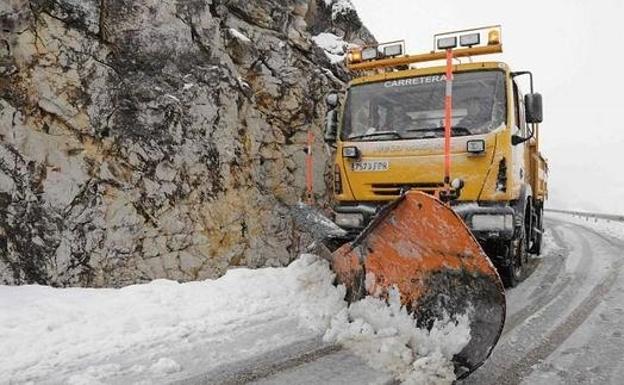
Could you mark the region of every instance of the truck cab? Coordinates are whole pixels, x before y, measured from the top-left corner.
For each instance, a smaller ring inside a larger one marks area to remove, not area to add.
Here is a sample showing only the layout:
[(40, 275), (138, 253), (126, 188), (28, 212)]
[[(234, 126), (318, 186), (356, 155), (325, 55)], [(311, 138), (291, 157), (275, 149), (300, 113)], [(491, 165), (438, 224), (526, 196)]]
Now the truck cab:
[[(441, 34), (437, 39), (438, 46), (428, 54), (404, 55), (397, 45), (379, 45), (349, 52), (346, 66), (363, 74), (349, 82), (342, 104), (335, 94), (327, 98), (329, 108), (325, 140), (336, 147), (334, 170), (335, 223), (353, 234), (359, 233), (383, 205), (398, 198), (408, 189), (416, 189), (441, 197), (459, 214), (495, 265), (507, 286), (513, 286), (521, 280), (528, 252), (539, 253), (541, 248), (543, 203), (547, 196), (547, 164), (539, 151), (539, 124), (542, 120), (541, 96), (533, 91), (533, 76), (529, 71), (515, 72), (505, 63), (497, 61), (474, 61), (473, 57), (502, 51), (499, 26)], [(451, 93), (449, 154), (451, 183), (445, 179), (445, 102)], [(425, 66), (444, 57), (449, 49), (453, 59), (452, 68), (442, 65)], [(521, 76), (529, 76), (531, 92), (523, 96), (518, 83)], [(444, 46), (440, 50), (440, 42), (448, 44), (453, 36), (456, 42), (469, 41), (472, 45), (455, 49)], [(469, 58), (465, 63), (456, 62), (460, 57)], [(451, 80), (446, 76), (450, 68), (452, 73)], [(487, 44), (474, 43), (485, 40)]]

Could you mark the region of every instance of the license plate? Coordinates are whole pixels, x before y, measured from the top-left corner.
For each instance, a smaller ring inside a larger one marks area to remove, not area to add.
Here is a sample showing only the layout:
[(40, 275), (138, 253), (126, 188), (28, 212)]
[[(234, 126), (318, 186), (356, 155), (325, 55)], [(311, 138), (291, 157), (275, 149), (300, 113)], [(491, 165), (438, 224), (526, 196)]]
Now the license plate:
[(357, 172), (366, 172), (387, 171), (389, 168), (389, 162), (386, 160), (380, 160), (378, 161), (361, 161), (352, 163), (351, 167), (352, 171)]

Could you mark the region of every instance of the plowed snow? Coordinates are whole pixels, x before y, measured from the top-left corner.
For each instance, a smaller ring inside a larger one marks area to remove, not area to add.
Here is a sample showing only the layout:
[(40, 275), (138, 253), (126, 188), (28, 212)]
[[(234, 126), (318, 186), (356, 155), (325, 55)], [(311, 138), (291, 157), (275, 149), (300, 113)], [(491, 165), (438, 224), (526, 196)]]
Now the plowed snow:
[[(437, 324), (431, 333), (415, 328), (414, 322), (400, 306), (395, 294), (388, 305), (384, 302), (369, 298), (348, 307), (344, 300), (344, 288), (333, 286), (333, 275), (326, 261), (311, 255), (303, 255), (286, 268), (233, 269), (220, 279), (185, 283), (163, 280), (116, 289), (58, 289), (42, 286), (0, 287), (0, 338), (3, 347), (0, 351), (0, 384), (45, 383), (107, 384), (112, 383), (160, 383), (188, 377), (210, 368), (255, 357), (303, 339), (324, 335), (326, 340), (342, 344), (363, 357), (374, 367), (391, 373), (408, 384), (451, 384), (454, 378), (450, 358), (468, 343), (469, 330), (465, 319)], [(193, 361), (188, 357), (203, 357), (203, 361)]]

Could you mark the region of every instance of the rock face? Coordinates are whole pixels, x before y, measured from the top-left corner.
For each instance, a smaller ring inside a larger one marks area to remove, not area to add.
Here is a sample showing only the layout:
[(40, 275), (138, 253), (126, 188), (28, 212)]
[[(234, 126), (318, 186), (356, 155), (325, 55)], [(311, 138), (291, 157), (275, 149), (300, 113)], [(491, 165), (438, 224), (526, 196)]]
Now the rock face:
[(373, 39), (344, 0), (4, 0), (0, 7), (0, 284), (36, 283), (53, 285), (116, 286), (159, 278), (190, 280), (220, 276), (230, 266), (284, 265), (297, 255), (301, 245), (287, 207), (300, 200), (304, 192), (304, 146), (308, 130), (315, 132), (315, 196), (326, 203), (329, 153), (321, 141), (327, 91), (342, 88), (347, 75), (339, 64), (332, 64), (310, 37), (329, 32), (356, 43)]

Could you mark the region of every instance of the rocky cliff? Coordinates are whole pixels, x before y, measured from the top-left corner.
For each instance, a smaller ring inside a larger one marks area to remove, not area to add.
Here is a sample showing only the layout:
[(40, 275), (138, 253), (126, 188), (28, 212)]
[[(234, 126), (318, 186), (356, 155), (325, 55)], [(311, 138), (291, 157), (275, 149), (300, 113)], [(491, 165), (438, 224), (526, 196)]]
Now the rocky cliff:
[[(315, 133), (315, 194), (322, 204), (326, 199), (328, 150), (323, 145), (321, 132), (325, 110), (323, 99), (328, 90), (341, 88), (348, 75), (335, 61), (346, 41), (359, 43), (373, 39), (346, 0), (3, 0), (0, 4), (0, 284), (38, 283), (51, 285), (116, 286), (159, 278), (190, 280), (220, 276), (229, 266), (251, 266), (284, 265), (298, 254), (300, 242), (287, 208), (304, 194), (304, 146), (308, 129)], [(327, 53), (315, 43), (328, 37), (335, 38)]]

